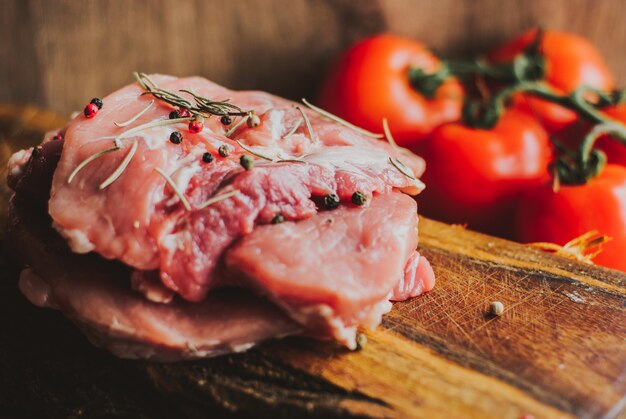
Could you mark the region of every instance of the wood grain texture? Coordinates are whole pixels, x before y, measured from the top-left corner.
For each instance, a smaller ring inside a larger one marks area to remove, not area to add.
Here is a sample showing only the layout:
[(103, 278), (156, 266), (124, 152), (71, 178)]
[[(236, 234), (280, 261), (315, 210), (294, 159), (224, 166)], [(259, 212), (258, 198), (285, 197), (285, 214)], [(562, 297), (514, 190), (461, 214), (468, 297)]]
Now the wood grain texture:
[[(118, 360), (91, 346), (75, 327), (59, 313), (32, 307), (17, 291), (17, 266), (5, 257), (0, 258), (0, 319), (0, 402), (0, 411), (10, 416), (49, 417), (322, 417), (479, 417), (518, 418), (525, 414), (541, 417), (613, 418), (623, 414), (626, 402), (626, 274), (574, 262), (506, 241), (422, 218), (420, 229), (420, 248), (433, 264), (438, 280), (435, 290), (418, 298), (395, 305), (378, 330), (367, 333), (368, 343), (362, 351), (350, 352), (334, 344), (297, 338), (268, 343), (246, 353), (193, 362), (162, 364)], [(43, 132), (57, 127), (62, 120), (53, 114), (30, 108), (0, 107), (0, 134), (9, 150), (34, 144)], [(504, 302), (504, 316), (495, 319), (486, 314), (490, 301)], [(5, 212), (7, 203), (3, 195), (0, 206)], [(4, 242), (9, 251), (15, 244)]]
[(0, 8), (0, 102), (32, 104), (66, 114), (82, 107), (92, 97), (104, 94), (129, 83), (132, 71), (160, 72), (178, 75), (202, 75), (232, 88), (262, 89), (294, 99), (313, 96), (330, 61), (349, 44), (368, 35), (383, 31), (392, 31), (421, 40), (443, 55), (467, 56), (493, 46), (532, 26), (538, 25), (571, 31), (586, 36), (597, 45), (620, 80), (626, 80), (626, 55), (621, 53), (626, 39), (626, 26), (621, 22), (626, 12), (626, 3), (620, 0), (474, 0), (470, 1), (442, 0), (435, 2), (424, 0), (252, 0), (233, 2), (210, 0), (110, 0), (106, 1), (38, 0), (1, 0)]

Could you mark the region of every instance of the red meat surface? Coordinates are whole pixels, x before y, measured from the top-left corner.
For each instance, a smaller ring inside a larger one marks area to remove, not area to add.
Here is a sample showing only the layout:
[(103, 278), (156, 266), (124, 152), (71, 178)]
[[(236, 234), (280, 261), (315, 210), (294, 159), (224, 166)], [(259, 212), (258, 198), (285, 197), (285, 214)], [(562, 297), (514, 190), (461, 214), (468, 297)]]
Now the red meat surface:
[[(74, 264), (67, 275), (31, 259), (55, 256), (43, 253), (33, 256), (26, 239), (19, 241), (31, 267), (21, 282), (22, 291), (36, 304), (59, 309), (87, 331), (94, 341), (120, 355), (168, 358), (177, 353), (182, 357), (207, 356), (249, 346), (264, 339), (296, 333), (323, 338), (334, 338), (353, 348), (358, 327), (376, 327), (391, 306), (390, 300), (402, 300), (432, 289), (434, 277), (428, 262), (417, 253), (417, 207), (412, 197), (424, 188), (418, 177), (425, 170), (422, 159), (379, 139), (374, 139), (297, 104), (263, 92), (233, 92), (204, 79), (151, 76), (160, 87), (177, 92), (184, 89), (214, 100), (226, 100), (257, 115), (261, 123), (250, 128), (245, 124), (226, 136), (226, 132), (240, 117), (225, 127), (217, 116), (205, 120), (203, 132), (190, 134), (185, 122), (167, 123), (171, 105), (158, 100), (128, 126), (117, 126), (141, 112), (154, 99), (135, 83), (103, 98), (104, 107), (90, 120), (79, 114), (64, 130), (64, 140), (45, 141), (38, 149), (18, 152), (11, 161), (9, 180), (18, 200), (30, 200), (45, 210), (39, 215), (61, 235)], [(106, 280), (117, 271), (86, 275), (94, 256), (104, 264), (118, 264), (128, 270), (123, 279)], [(127, 166), (109, 186), (99, 187), (134, 150)], [(337, 209), (327, 209), (322, 203), (327, 194), (337, 194), (342, 202)], [(238, 162), (244, 153), (255, 157), (255, 167), (247, 171)], [(74, 170), (91, 156), (116, 145), (120, 147)], [(363, 206), (355, 206), (350, 199), (357, 190), (367, 198)], [(184, 141), (175, 145), (169, 139), (173, 131), (181, 132)], [(229, 197), (204, 207), (203, 202), (225, 194)], [(230, 155), (220, 156), (218, 150), (227, 145)], [(202, 161), (206, 152), (213, 154), (213, 162)], [(13, 233), (20, 237), (19, 222), (14, 222)], [(309, 117), (311, 130), (303, 120), (301, 110)], [(13, 211), (14, 220), (21, 220), (20, 211)], [(286, 222), (271, 224), (277, 215)], [(160, 172), (169, 176), (179, 194)], [(125, 325), (120, 333), (117, 323)]]

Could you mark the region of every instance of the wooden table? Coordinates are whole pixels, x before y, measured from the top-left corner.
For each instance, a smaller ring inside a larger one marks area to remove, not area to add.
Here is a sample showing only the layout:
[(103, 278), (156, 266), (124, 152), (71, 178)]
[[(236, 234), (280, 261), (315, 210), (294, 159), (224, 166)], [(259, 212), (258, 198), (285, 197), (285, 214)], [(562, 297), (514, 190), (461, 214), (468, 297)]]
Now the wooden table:
[[(479, 417), (518, 418), (528, 414), (537, 417), (618, 417), (626, 404), (626, 274), (564, 259), (513, 243), (422, 218), (419, 249), (430, 259), (437, 276), (436, 289), (421, 297), (395, 305), (378, 330), (367, 333), (368, 343), (362, 351), (350, 352), (334, 344), (294, 338), (268, 343), (246, 353), (193, 362), (162, 364), (120, 360), (92, 347), (60, 313), (33, 307), (17, 292), (17, 268), (5, 259), (0, 264), (0, 411), (10, 415), (112, 417), (361, 417)], [(0, 107), (1, 150), (5, 159), (9, 149), (35, 143), (43, 132), (63, 122), (57, 116), (30, 108)], [(490, 302), (496, 299), (505, 305), (504, 315), (495, 319), (486, 313)]]

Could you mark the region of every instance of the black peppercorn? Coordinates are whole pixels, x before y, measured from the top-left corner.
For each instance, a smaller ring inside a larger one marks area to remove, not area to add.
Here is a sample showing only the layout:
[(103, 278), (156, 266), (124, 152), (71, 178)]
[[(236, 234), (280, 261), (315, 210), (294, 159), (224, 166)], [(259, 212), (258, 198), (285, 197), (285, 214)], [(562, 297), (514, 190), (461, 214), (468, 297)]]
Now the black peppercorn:
[(174, 144), (179, 144), (182, 142), (183, 138), (182, 134), (178, 131), (175, 131), (171, 133), (170, 137), (170, 141)]
[(248, 171), (252, 169), (254, 164), (253, 158), (249, 155), (242, 155), (240, 158), (240, 163), (243, 168)]
[(271, 222), (273, 224), (279, 224), (284, 222), (285, 220), (284, 216), (281, 214), (279, 214), (274, 217), (273, 218)]
[(230, 125), (232, 122), (231, 116), (225, 115), (220, 118), (220, 122), (224, 125)]
[(169, 113), (169, 119), (177, 119), (181, 118), (180, 112), (178, 110), (174, 110)]
[(354, 192), (351, 198), (352, 203), (356, 205), (360, 206), (364, 205), (367, 200), (367, 197), (362, 192), (358, 191), (357, 191), (355, 192)]
[(211, 153), (207, 152), (205, 152), (202, 156), (202, 161), (205, 163), (211, 163), (214, 159), (213, 155)]
[(89, 102), (96, 105), (98, 109), (102, 109), (103, 105), (103, 103), (101, 99), (99, 98), (94, 98)]
[(334, 209), (338, 208), (340, 204), (340, 199), (337, 194), (332, 193), (327, 195), (324, 198), (324, 204), (326, 208), (331, 210)]
[(32, 158), (38, 158), (40, 157), (42, 153), (41, 150), (42, 150), (40, 146), (35, 146), (37, 147), (34, 147), (31, 154)]
[(218, 152), (221, 157), (225, 157), (229, 156), (231, 151), (229, 146), (224, 144), (225, 145), (221, 145), (218, 149)]

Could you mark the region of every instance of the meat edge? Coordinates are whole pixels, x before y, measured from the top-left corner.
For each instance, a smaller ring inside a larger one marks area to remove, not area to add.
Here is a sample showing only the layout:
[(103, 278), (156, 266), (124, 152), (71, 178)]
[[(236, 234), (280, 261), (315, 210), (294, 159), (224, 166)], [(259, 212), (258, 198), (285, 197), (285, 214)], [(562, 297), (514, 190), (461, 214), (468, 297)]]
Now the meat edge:
[[(220, 342), (204, 346), (195, 346), (167, 345), (148, 339), (142, 339), (127, 333), (121, 328), (117, 329), (108, 325), (81, 321), (59, 306), (52, 293), (47, 293), (44, 297), (31, 287), (45, 285), (50, 292), (53, 286), (39, 272), (47, 272), (52, 275), (59, 275), (68, 259), (59, 249), (58, 237), (51, 236), (52, 228), (48, 232), (44, 229), (42, 220), (35, 220), (34, 215), (20, 210), (21, 205), (16, 205), (14, 195), (9, 206), (9, 226), (7, 238), (12, 244), (12, 252), (19, 256), (19, 263), (27, 267), (20, 274), (19, 289), (29, 301), (36, 306), (58, 310), (81, 330), (90, 342), (97, 347), (102, 348), (121, 358), (140, 359), (162, 362), (172, 362), (210, 357), (230, 353), (244, 351), (268, 339), (278, 339), (301, 332), (298, 326), (294, 324), (285, 316), (283, 323), (288, 325), (279, 333), (274, 333), (257, 341), (238, 340), (236, 344), (224, 344)], [(133, 293), (129, 281), (128, 292)], [(43, 281), (39, 284), (33, 284), (32, 281)], [(143, 295), (137, 294), (137, 298), (144, 299)], [(86, 255), (74, 255), (82, 258)], [(102, 259), (103, 264), (109, 262)]]

